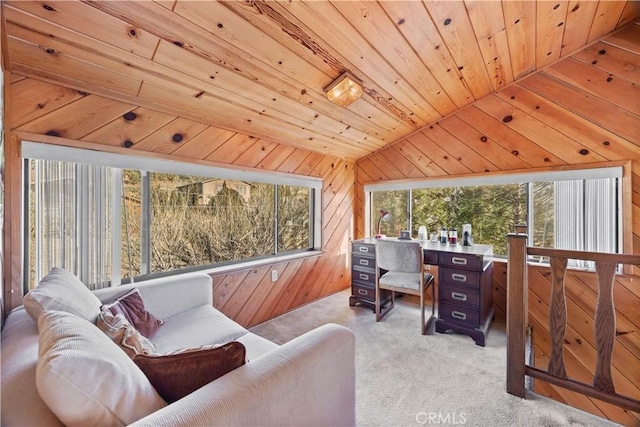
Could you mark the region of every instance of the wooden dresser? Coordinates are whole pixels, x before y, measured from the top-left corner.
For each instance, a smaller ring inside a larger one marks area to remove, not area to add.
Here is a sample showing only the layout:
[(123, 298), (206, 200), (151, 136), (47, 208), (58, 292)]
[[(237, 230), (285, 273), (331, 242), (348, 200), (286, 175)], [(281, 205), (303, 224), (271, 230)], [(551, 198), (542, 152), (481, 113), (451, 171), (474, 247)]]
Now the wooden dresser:
[[(477, 244), (467, 247), (455, 245), (427, 242), (421, 242), (423, 247), (425, 263), (438, 267), (438, 318), (436, 322), (436, 331), (442, 333), (450, 330), (468, 335), (480, 346), (484, 346), (488, 328), (493, 316), (492, 288), (493, 246)], [(364, 304), (375, 309), (375, 275), (376, 271), (375, 250), (375, 238), (367, 238), (353, 241), (351, 251), (352, 273), (350, 305)], [(391, 295), (390, 291), (382, 290), (382, 306), (390, 301)]]

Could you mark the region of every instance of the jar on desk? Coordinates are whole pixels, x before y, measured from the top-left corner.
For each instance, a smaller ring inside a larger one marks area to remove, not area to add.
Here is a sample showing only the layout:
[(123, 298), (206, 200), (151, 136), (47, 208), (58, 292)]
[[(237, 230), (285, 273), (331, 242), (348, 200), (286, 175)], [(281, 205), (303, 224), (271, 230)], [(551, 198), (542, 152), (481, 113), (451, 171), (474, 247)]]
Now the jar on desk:
[(446, 227), (442, 227), (440, 231), (440, 243), (447, 243), (448, 239), (448, 231)]
[(426, 226), (420, 226), (418, 230), (418, 240), (424, 241), (428, 240), (428, 235), (427, 231)]
[(457, 230), (454, 228), (453, 228), (449, 230), (449, 243), (452, 244), (457, 244)]

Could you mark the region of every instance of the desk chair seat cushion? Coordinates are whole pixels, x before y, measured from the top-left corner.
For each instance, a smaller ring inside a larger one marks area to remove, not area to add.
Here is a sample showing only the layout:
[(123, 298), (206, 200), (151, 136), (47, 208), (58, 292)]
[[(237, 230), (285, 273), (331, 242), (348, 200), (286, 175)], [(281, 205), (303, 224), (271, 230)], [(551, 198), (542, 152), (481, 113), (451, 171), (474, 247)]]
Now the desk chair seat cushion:
[[(389, 286), (416, 290), (419, 291), (420, 283), (420, 274), (411, 273), (387, 272), (378, 279), (381, 287)], [(430, 273), (424, 272), (424, 282), (426, 286), (434, 278)]]

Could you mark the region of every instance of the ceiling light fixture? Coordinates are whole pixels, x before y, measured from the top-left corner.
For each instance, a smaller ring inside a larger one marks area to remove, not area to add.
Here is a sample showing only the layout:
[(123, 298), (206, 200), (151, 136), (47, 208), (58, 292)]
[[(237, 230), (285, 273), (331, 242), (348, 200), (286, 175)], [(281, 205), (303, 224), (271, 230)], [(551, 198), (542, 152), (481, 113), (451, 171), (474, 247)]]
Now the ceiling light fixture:
[(327, 93), (327, 98), (334, 103), (343, 107), (347, 107), (361, 97), (362, 93), (362, 88), (361, 84), (357, 79), (347, 72), (344, 72), (328, 86), (323, 90)]

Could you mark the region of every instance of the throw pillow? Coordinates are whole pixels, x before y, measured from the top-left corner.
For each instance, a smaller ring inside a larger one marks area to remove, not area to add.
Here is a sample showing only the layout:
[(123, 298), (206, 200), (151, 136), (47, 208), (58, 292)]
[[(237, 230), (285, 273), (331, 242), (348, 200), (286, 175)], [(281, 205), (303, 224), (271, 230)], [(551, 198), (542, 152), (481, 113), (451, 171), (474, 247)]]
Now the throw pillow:
[(109, 310), (113, 315), (121, 314), (145, 337), (150, 338), (155, 334), (162, 324), (162, 321), (158, 319), (145, 309), (143, 300), (138, 289), (135, 288), (117, 298), (111, 303), (102, 306), (102, 310)]
[(60, 420), (67, 426), (107, 425), (118, 426), (127, 425), (160, 409), (166, 405), (141, 370), (137, 368), (134, 362), (94, 325), (83, 319), (69, 313), (53, 311), (46, 311), (39, 317), (39, 356), (36, 369), (36, 384), (38, 392), (43, 400)]
[(24, 296), (23, 303), (26, 311), (34, 320), (38, 321), (38, 318), (43, 311), (48, 310), (69, 312), (85, 319), (94, 324), (100, 311), (101, 302), (75, 275), (65, 269), (54, 267), (50, 271), (39, 283), (36, 287)]
[(238, 367), (246, 363), (246, 347), (241, 343), (235, 341), (224, 345), (201, 349), (179, 351), (174, 353), (163, 355), (134, 355), (133, 360), (144, 373), (158, 393), (169, 403), (174, 402)]
[(110, 311), (104, 310), (99, 315), (96, 323), (97, 327), (101, 330), (127, 353), (131, 357), (136, 354), (148, 354), (157, 353), (157, 348), (150, 340), (140, 334), (127, 320), (122, 314), (113, 315)]

